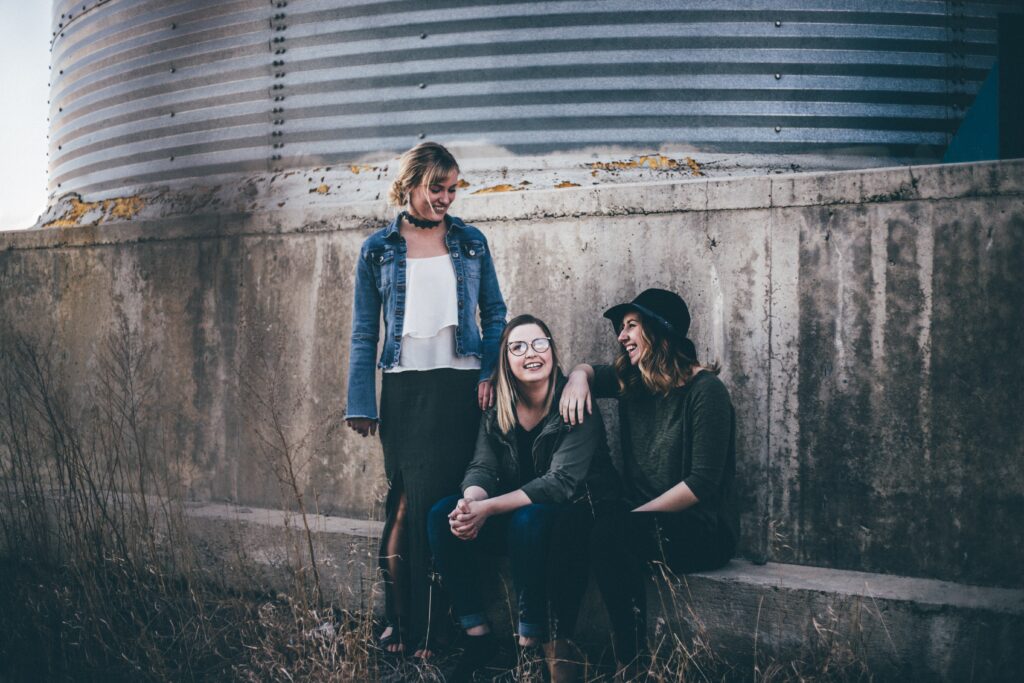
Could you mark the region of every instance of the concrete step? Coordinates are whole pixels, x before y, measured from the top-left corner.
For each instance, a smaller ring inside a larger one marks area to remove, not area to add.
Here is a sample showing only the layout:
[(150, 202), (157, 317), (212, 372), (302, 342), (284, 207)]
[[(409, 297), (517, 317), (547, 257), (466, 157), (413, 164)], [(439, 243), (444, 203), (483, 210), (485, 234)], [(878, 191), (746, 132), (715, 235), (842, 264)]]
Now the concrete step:
[[(738, 677), (765, 675), (774, 666), (802, 667), (806, 674), (828, 667), (832, 673), (866, 670), (877, 680), (1024, 680), (1024, 590), (973, 586), (936, 580), (776, 563), (758, 565), (738, 558), (723, 569), (652, 581), (647, 597), (652, 642), (665, 644), (677, 639), (680, 646), (720, 665), (727, 661)], [(285, 590), (303, 572), (294, 568), (309, 565), (302, 518), (286, 511), (213, 504), (194, 504), (187, 509), (190, 525), (209, 557), (239, 582), (259, 581)], [(346, 608), (381, 611), (382, 601), (375, 569), (376, 546), (383, 524), (374, 521), (307, 515), (324, 590)], [(594, 657), (610, 644), (608, 622), (596, 590), (590, 586), (580, 620), (578, 640)], [(504, 610), (505, 598), (495, 601), (496, 614)], [(506, 611), (495, 623), (511, 623)], [(253, 566), (261, 568), (254, 578)]]

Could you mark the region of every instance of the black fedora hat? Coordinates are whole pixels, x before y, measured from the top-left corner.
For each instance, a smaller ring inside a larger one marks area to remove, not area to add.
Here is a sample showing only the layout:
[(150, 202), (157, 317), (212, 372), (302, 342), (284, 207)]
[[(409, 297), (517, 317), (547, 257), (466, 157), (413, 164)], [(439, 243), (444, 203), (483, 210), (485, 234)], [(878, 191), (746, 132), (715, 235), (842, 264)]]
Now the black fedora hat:
[(604, 313), (604, 317), (610, 320), (617, 334), (621, 331), (623, 317), (630, 311), (638, 312), (643, 316), (645, 324), (657, 326), (670, 337), (682, 342), (686, 341), (691, 319), (686, 303), (678, 294), (664, 289), (651, 288), (643, 291), (630, 302), (617, 305), (610, 308)]

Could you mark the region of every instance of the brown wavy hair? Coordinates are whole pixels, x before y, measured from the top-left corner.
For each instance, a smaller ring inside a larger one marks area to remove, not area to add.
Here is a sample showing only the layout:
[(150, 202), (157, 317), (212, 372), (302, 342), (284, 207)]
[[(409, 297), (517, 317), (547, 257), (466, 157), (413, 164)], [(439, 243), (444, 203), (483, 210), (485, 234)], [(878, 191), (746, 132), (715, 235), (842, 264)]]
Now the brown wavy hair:
[(499, 354), (494, 376), (496, 391), (495, 405), (499, 429), (505, 434), (511, 432), (517, 423), (516, 406), (519, 400), (518, 381), (513, 374), (508, 358), (508, 342), (511, 332), (518, 327), (529, 324), (536, 324), (550, 340), (550, 347), (552, 366), (544, 406), (544, 415), (550, 410), (560, 369), (555, 341), (547, 324), (533, 315), (523, 314), (514, 318), (506, 324), (499, 341)]
[(398, 172), (389, 189), (388, 196), (390, 204), (399, 207), (406, 207), (411, 191), (418, 187), (430, 185), (442, 179), (454, 170), (459, 172), (459, 166), (453, 155), (443, 146), (435, 142), (423, 142), (404, 153), (400, 158)]
[[(666, 396), (672, 389), (685, 383), (691, 376), (695, 367), (702, 367), (698, 360), (695, 347), (688, 338), (681, 342), (665, 334), (659, 326), (646, 324), (643, 314), (637, 312), (641, 325), (641, 334), (646, 346), (635, 367), (630, 361), (628, 354), (621, 345), (613, 365), (618, 380), (620, 391), (623, 395), (645, 393)], [(709, 366), (702, 366), (706, 370), (717, 375), (720, 371), (720, 365), (716, 362)]]

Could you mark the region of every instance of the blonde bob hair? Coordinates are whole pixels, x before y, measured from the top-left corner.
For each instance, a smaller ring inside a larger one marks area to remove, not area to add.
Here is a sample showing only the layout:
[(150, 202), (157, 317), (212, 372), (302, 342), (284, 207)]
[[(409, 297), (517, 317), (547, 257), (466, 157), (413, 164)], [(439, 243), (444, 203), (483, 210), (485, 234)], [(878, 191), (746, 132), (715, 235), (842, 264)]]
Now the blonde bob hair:
[(454, 170), (458, 173), (459, 167), (453, 155), (443, 146), (434, 142), (424, 142), (405, 152), (400, 158), (397, 176), (390, 186), (388, 193), (389, 202), (395, 207), (404, 207), (408, 204), (410, 193), (418, 187), (431, 185), (441, 180)]
[[(679, 340), (666, 334), (658, 324), (647, 324), (642, 313), (635, 312), (639, 318), (641, 335), (647, 345), (635, 366), (630, 362), (628, 352), (621, 345), (613, 365), (622, 395), (645, 393), (667, 396), (671, 390), (685, 383), (691, 376), (695, 367), (701, 367), (693, 343), (688, 339)], [(703, 368), (716, 375), (721, 371), (718, 362)]]
[(498, 361), (494, 377), (496, 389), (496, 399), (495, 404), (498, 426), (503, 434), (508, 434), (514, 429), (517, 423), (516, 405), (519, 400), (519, 384), (512, 372), (509, 356), (508, 344), (510, 333), (520, 326), (534, 324), (538, 326), (549, 339), (552, 364), (543, 410), (545, 415), (550, 411), (560, 370), (556, 345), (548, 326), (540, 319), (527, 313), (516, 317), (507, 323), (500, 338)]

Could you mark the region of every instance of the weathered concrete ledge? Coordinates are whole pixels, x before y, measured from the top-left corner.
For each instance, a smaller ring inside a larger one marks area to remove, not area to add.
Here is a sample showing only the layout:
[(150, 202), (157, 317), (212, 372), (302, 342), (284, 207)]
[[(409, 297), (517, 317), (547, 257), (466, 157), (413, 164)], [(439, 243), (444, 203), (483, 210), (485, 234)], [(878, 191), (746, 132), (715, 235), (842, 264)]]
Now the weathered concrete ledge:
[[(653, 215), (669, 213), (763, 209), (1019, 195), (1024, 195), (1024, 160), (828, 172), (665, 181), (546, 190), (527, 190), (461, 198), (457, 213), (471, 218), (473, 223), (599, 216)], [(144, 242), (374, 229), (391, 218), (395, 210), (382, 201), (341, 203), (327, 194), (304, 197), (304, 204), (253, 213), (219, 213), (204, 205), (188, 215), (62, 228), (44, 228), (0, 233), (0, 250), (95, 246)]]
[[(827, 655), (839, 662), (862, 662), (878, 680), (1012, 680), (1024, 673), (1024, 662), (1017, 657), (1024, 637), (1024, 590), (983, 587), (911, 577), (773, 563), (758, 565), (737, 558), (721, 570), (686, 575), (668, 584), (651, 582), (648, 600), (652, 638), (656, 641), (666, 626), (686, 639), (702, 638), (717, 656), (740, 668), (773, 661), (823, 661)], [(282, 568), (293, 549), (300, 522), (294, 512), (213, 504), (192, 506), (187, 511), (193, 530), (212, 552), (210, 560), (222, 564), (234, 554), (225, 549), (237, 544), (267, 569), (272, 581), (285, 582), (293, 578)], [(380, 592), (374, 590), (376, 543), (382, 528), (380, 522), (318, 515), (308, 515), (321, 563), (322, 586), (343, 605), (381, 610)], [(608, 645), (609, 631), (603, 607), (591, 584), (580, 621), (580, 640), (594, 656)]]

